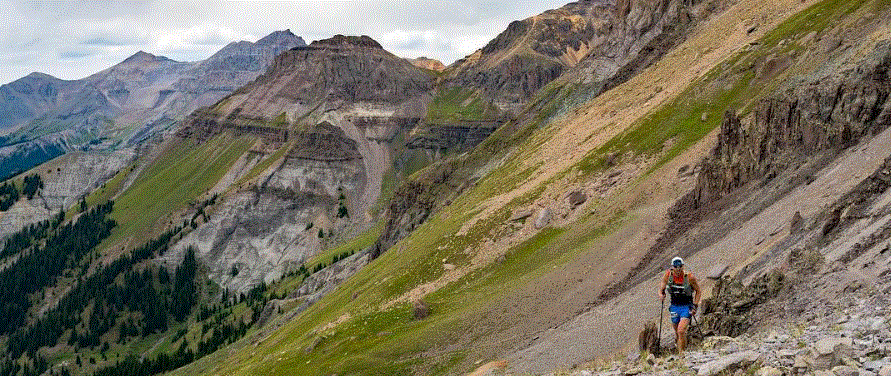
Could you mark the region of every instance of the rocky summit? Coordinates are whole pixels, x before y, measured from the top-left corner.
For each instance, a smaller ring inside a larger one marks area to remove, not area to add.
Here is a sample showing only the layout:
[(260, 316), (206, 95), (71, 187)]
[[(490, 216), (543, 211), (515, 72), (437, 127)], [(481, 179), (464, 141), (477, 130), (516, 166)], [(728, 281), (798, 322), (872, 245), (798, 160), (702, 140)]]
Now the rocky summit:
[[(288, 29), (251, 42), (233, 41), (202, 62), (179, 62), (144, 51), (82, 80), (67, 81), (36, 73), (0, 87), (1, 162), (0, 221), (0, 375), (587, 375), (891, 375), (891, 84), (891, 8), (884, 0), (585, 0), (510, 22), (474, 52), (446, 66), (434, 59), (401, 57), (389, 51), (390, 36), (337, 34), (307, 44)], [(676, 256), (697, 280), (702, 298), (686, 332), (690, 344), (682, 353), (657, 287)]]

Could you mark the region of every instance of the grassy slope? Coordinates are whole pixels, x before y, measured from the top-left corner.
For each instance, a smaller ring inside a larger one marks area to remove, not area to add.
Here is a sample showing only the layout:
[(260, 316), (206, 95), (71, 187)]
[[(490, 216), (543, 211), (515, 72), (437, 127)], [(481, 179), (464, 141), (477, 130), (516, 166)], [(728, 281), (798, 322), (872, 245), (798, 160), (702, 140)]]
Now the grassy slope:
[(482, 97), (479, 93), (459, 87), (451, 87), (449, 88), (440, 89), (428, 108), (427, 121), (434, 123), (446, 123), (464, 121), (478, 121), (491, 120), (495, 118), (499, 115), (498, 109), (494, 107), (490, 101)]
[[(117, 198), (114, 212), (112, 216), (119, 224), (112, 235), (104, 242), (105, 246), (113, 245), (129, 239), (129, 244), (140, 244), (169, 225), (170, 215), (196, 200), (213, 187), (239, 157), (248, 150), (254, 141), (251, 136), (234, 137), (228, 134), (222, 134), (200, 145), (194, 145), (190, 140), (174, 139), (166, 150), (144, 170), (132, 185)], [(107, 188), (119, 178), (115, 177), (106, 186)], [(104, 193), (100, 190), (99, 194), (113, 194), (110, 189)]]
[[(485, 200), (523, 183), (528, 173), (518, 173), (521, 160), (512, 160), (491, 173), (447, 208), (423, 225), (410, 236), (348, 281), (337, 290), (257, 346), (246, 346), (231, 357), (219, 353), (192, 368), (181, 370), (184, 374), (196, 371), (218, 374), (409, 374), (419, 367), (433, 374), (449, 371), (468, 356), (463, 348), (431, 358), (418, 357), (426, 350), (452, 343), (464, 328), (468, 328), (494, 299), (508, 295), (541, 273), (567, 262), (601, 235), (621, 225), (626, 214), (614, 211), (604, 219), (591, 216), (568, 228), (546, 230), (508, 251), (505, 262), (494, 264), (472, 273), (424, 298), (434, 313), (426, 319), (418, 321), (411, 318), (411, 306), (404, 304), (380, 311), (381, 303), (392, 299), (420, 284), (436, 279), (443, 273), (441, 259), (460, 266), (469, 262), (463, 249), (477, 246), (488, 238), (497, 238), (504, 229), (500, 224), (511, 214), (507, 208), (476, 225), (462, 236), (455, 235)], [(601, 167), (605, 153), (660, 154), (662, 164), (693, 145), (720, 124), (722, 113), (728, 108), (746, 110), (753, 100), (774, 92), (779, 86), (774, 80), (757, 81), (750, 64), (771, 54), (803, 48), (794, 42), (780, 47), (780, 40), (800, 37), (828, 26), (831, 19), (838, 19), (852, 12), (864, 3), (834, 0), (823, 2), (789, 19), (762, 39), (760, 47), (736, 55), (692, 85), (689, 90), (637, 122), (627, 131), (595, 150), (575, 168), (588, 172)], [(348, 312), (350, 318), (332, 329), (321, 330)], [(516, 200), (509, 208), (533, 198), (533, 194)], [(520, 149), (535, 148), (531, 140)], [(553, 92), (563, 92), (565, 88), (549, 87)], [(709, 114), (705, 121), (700, 120), (703, 112)]]

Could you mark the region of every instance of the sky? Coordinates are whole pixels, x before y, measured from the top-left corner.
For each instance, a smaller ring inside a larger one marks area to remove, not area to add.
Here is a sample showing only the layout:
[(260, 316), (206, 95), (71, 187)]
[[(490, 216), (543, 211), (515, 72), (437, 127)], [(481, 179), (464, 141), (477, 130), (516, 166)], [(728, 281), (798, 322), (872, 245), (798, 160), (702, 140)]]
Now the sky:
[(232, 41), (255, 41), (274, 31), (288, 29), (308, 42), (338, 34), (371, 36), (391, 52), (399, 56), (412, 58), (422, 56), (438, 59), (447, 65), (475, 51), (504, 30), (511, 21), (526, 18), (563, 5), (570, 0), (527, 0), (505, 1), (475, 0), (392, 0), (239, 2), (229, 1), (88, 1), (19, 2), (0, 0), (0, 84), (11, 82), (32, 72), (41, 72), (65, 79), (79, 79), (116, 64), (140, 50), (180, 61), (202, 60)]

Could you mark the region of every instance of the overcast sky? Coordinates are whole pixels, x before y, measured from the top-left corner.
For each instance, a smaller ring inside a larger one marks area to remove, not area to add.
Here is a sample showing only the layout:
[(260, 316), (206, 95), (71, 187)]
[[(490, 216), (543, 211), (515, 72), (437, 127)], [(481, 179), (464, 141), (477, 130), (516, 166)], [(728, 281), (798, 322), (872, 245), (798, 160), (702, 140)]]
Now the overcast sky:
[(529, 0), (507, 1), (471, 0), (430, 1), (400, 0), (261, 2), (169, 2), (165, 1), (135, 2), (92, 1), (83, 3), (73, 1), (55, 2), (15, 2), (0, 0), (0, 85), (37, 71), (68, 79), (79, 79), (115, 64), (140, 50), (182, 61), (192, 61), (204, 59), (231, 41), (245, 40), (254, 41), (274, 31), (288, 29), (308, 42), (337, 34), (368, 35), (380, 42), (387, 50), (404, 57), (426, 56), (438, 59), (447, 65), (483, 46), (515, 19), (521, 19), (561, 6), (570, 0)]

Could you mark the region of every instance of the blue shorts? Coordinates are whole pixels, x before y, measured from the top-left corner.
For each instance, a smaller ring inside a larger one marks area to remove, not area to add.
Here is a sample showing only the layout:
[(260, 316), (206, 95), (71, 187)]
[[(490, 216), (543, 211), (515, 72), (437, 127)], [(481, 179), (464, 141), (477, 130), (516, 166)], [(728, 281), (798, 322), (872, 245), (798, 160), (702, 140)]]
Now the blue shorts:
[(692, 315), (690, 310), (691, 306), (685, 305), (670, 305), (669, 309), (671, 320), (674, 324), (678, 324), (682, 318), (690, 319)]

